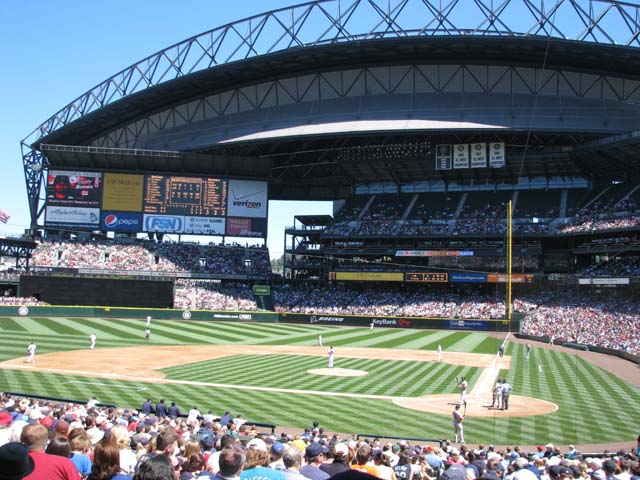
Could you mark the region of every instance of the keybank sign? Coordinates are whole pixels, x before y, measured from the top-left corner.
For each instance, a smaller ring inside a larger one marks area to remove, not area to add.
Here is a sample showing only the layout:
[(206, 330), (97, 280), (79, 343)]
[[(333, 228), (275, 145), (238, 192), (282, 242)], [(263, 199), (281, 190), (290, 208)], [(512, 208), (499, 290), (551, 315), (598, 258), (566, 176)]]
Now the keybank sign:
[(161, 232), (182, 233), (184, 229), (184, 217), (180, 216), (152, 215), (144, 214), (144, 231)]

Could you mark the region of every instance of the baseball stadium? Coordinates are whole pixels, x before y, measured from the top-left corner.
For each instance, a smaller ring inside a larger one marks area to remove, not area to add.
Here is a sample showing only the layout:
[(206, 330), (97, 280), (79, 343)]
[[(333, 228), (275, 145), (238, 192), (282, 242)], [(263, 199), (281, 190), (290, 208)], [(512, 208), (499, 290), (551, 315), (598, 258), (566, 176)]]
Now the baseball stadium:
[[(342, 440), (358, 451), (363, 440), (381, 452), (410, 448), (418, 464), (426, 444), (440, 448), (446, 459), (463, 452), (498, 455), (509, 472), (522, 448), (543, 458), (606, 458), (615, 451), (616, 475), (629, 469), (639, 476), (637, 450), (640, 439), (640, 136), (640, 4), (613, 0), (486, 0), (441, 2), (430, 0), (316, 0), (262, 13), (211, 29), (158, 51), (104, 80), (46, 119), (20, 142), (31, 225), (22, 236), (1, 238), (0, 331), (0, 428), (68, 420), (89, 431), (91, 417), (104, 435), (112, 425), (145, 425), (155, 434), (174, 427), (194, 436), (213, 423), (219, 438), (292, 442), (297, 437), (332, 448)], [(282, 235), (282, 257), (266, 247), (271, 200), (332, 202), (332, 215), (307, 214), (302, 206)], [(240, 434), (218, 423), (225, 412), (234, 416)], [(598, 467), (584, 460), (586, 478), (601, 480)], [(161, 415), (165, 400), (180, 408), (180, 415)], [(143, 414), (145, 401), (157, 406)]]

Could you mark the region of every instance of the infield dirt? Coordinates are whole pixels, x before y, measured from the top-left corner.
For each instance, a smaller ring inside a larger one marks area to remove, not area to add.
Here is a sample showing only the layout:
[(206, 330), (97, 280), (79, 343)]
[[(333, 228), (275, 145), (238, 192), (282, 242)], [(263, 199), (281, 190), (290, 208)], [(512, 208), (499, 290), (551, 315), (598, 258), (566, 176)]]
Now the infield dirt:
[[(14, 368), (104, 378), (139, 381), (152, 380), (156, 383), (203, 383), (166, 379), (160, 369), (235, 355), (265, 355), (270, 354), (327, 356), (325, 348), (309, 346), (248, 346), (230, 345), (224, 346), (200, 345), (196, 346), (145, 346), (59, 352), (39, 355), (35, 364), (25, 364), (23, 358), (14, 359), (0, 363), (1, 368)], [(500, 370), (509, 368), (510, 356), (499, 358), (495, 355), (453, 352), (444, 352), (443, 362), (456, 365), (478, 367), (484, 369), (467, 396), (466, 415), (480, 417), (532, 416), (550, 413), (558, 409), (554, 403), (534, 398), (511, 395), (509, 411), (491, 408), (491, 393)], [(365, 358), (433, 362), (437, 362), (436, 351), (363, 348), (345, 348), (336, 349), (337, 358)], [(440, 394), (412, 398), (404, 397), (385, 397), (399, 406), (419, 411), (449, 415), (460, 399), (460, 394)], [(356, 372), (339, 368), (318, 368), (307, 373), (316, 375), (353, 376)], [(260, 390), (283, 391), (277, 388), (260, 387)], [(318, 364), (325, 365), (324, 357)], [(366, 371), (357, 374), (366, 376)]]

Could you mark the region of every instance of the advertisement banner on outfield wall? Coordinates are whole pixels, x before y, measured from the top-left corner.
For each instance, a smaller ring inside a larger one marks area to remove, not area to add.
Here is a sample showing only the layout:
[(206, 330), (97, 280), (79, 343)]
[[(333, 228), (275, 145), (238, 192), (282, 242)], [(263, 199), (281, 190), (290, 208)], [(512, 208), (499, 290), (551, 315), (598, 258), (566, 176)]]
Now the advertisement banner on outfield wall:
[(267, 183), (259, 181), (229, 180), (228, 185), (228, 192), (227, 215), (235, 217), (263, 218), (267, 218), (268, 196)]
[(456, 283), (487, 283), (487, 274), (481, 273), (472, 273), (451, 272), (449, 275), (449, 282)]
[(450, 320), (448, 323), (448, 328), (454, 330), (479, 330), (484, 331), (488, 330), (488, 321), (474, 320), (460, 319), (458, 320)]
[(622, 278), (616, 277), (618, 278), (581, 278), (577, 280), (580, 285), (628, 285), (630, 282), (629, 278)]
[(460, 330), (507, 331), (510, 322), (501, 320), (456, 320), (440, 318), (396, 317), (382, 317), (347, 315), (279, 313), (279, 322), (286, 323), (316, 325), (331, 325), (356, 326), (370, 328), (373, 321), (374, 327), (391, 328), (402, 328), (435, 329), (439, 330), (446, 329)]
[(402, 328), (409, 328), (413, 326), (412, 318), (386, 317), (358, 316), (354, 315), (308, 314), (279, 313), (279, 321), (286, 323), (301, 323), (313, 325), (317, 324), (324, 325), (364, 326), (371, 328), (371, 323), (375, 327)]
[[(535, 277), (531, 274), (513, 274), (511, 277), (511, 283), (532, 283)], [(504, 274), (488, 274), (486, 282), (491, 283), (508, 283), (508, 275)]]
[(51, 206), (47, 206), (45, 212), (45, 225), (55, 227), (88, 228), (98, 228), (100, 217), (100, 208), (94, 208), (73, 207)]
[(335, 272), (335, 280), (338, 281), (394, 281), (403, 282), (403, 273), (399, 272)]

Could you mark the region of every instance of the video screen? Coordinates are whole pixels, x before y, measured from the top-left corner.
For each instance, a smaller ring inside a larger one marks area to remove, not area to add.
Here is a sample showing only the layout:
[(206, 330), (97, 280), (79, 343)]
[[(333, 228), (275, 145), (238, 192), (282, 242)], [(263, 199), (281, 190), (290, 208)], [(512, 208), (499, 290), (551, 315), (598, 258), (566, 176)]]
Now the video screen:
[(102, 177), (102, 173), (92, 172), (79, 172), (51, 170), (48, 175), (46, 192), (47, 198), (47, 202), (49, 206), (71, 206), (100, 207)]

